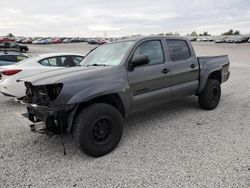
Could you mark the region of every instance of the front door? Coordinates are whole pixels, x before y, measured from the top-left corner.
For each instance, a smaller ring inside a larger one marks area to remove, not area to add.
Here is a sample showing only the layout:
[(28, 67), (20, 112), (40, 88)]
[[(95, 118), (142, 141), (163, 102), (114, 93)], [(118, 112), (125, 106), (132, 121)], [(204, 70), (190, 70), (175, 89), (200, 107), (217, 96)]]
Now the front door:
[(136, 111), (168, 101), (170, 98), (171, 89), (170, 86), (170, 80), (169, 65), (166, 60), (163, 48), (162, 42), (159, 38), (159, 40), (150, 40), (144, 41), (139, 44), (135, 50), (133, 55), (144, 54), (148, 56), (150, 62), (146, 65), (135, 67), (133, 71), (128, 72), (128, 77), (132, 98), (132, 111)]

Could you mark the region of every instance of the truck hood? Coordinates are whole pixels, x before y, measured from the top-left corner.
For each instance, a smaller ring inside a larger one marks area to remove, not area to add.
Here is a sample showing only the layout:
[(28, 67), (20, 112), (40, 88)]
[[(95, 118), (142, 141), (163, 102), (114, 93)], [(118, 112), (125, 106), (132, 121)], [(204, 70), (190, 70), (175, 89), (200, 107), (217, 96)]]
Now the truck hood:
[(63, 68), (61, 69), (48, 71), (40, 74), (22, 78), (16, 81), (21, 82), (26, 82), (24, 81), (31, 82), (33, 86), (38, 85), (45, 85), (57, 83), (64, 83), (66, 80), (66, 82), (72, 79), (73, 80), (77, 78), (79, 78), (79, 79), (87, 76), (88, 75), (92, 75), (96, 77), (100, 71), (103, 72), (103, 70), (110, 69), (113, 67), (111, 66), (102, 67), (100, 66), (92, 66), (88, 67), (81, 67)]

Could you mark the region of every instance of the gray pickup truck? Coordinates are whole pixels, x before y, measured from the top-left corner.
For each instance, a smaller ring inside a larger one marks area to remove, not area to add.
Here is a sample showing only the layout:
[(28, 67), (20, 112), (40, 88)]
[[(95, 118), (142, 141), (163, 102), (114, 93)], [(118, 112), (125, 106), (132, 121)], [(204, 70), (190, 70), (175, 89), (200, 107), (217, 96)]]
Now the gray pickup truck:
[(123, 130), (123, 119), (128, 115), (134, 112), (157, 105), (162, 104), (187, 96), (196, 95), (202, 109), (211, 110), (216, 108), (220, 100), (221, 94), (221, 89), (220, 85), (229, 79), (229, 60), (228, 56), (205, 57), (196, 57), (194, 50), (190, 42), (186, 38), (178, 37), (142, 37), (140, 38), (123, 40), (101, 46), (91, 51), (80, 64), (80, 67), (69, 68), (52, 71), (19, 80), (24, 81), (27, 88), (27, 94), (23, 101), (27, 106), (27, 116), (33, 123), (30, 128), (34, 131), (47, 131), (56, 134), (67, 134), (72, 133), (79, 147), (88, 155), (98, 157), (106, 154), (112, 151), (118, 144), (121, 138)]

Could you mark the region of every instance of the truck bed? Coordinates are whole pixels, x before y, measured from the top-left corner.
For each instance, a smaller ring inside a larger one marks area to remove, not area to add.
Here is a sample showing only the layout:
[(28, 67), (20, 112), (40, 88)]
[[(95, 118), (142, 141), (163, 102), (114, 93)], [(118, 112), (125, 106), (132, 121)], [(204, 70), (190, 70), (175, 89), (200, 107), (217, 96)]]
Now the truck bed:
[(228, 64), (229, 64), (229, 57), (226, 55), (223, 55), (219, 56), (207, 56), (197, 57), (198, 60), (201, 65), (210, 64), (223, 65), (221, 66)]
[(229, 57), (226, 55), (222, 55), (220, 56), (209, 56), (197, 57), (200, 67), (200, 84), (199, 88), (198, 93), (202, 91), (204, 88), (206, 84), (208, 77), (212, 71), (213, 72), (216, 71), (220, 73), (221, 77), (221, 83), (222, 83), (228, 80), (230, 74), (229, 70), (230, 60), (229, 62)]

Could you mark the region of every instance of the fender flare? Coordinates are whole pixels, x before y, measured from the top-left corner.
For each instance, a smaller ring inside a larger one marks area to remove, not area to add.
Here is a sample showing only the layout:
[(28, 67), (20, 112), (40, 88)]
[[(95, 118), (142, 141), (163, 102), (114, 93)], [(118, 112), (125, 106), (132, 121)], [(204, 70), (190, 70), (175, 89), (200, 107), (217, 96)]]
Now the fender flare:
[[(197, 93), (197, 94), (201, 93), (204, 89), (208, 80), (209, 76), (214, 72), (219, 71), (222, 73), (222, 68), (223, 67), (218, 67), (220, 68), (209, 70), (210, 71), (204, 70), (202, 70), (204, 71), (200, 73), (200, 82), (199, 87)], [(222, 75), (221, 73), (221, 78), (222, 76)]]

